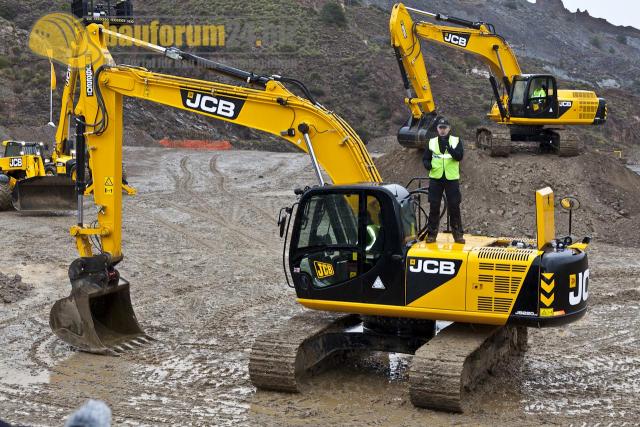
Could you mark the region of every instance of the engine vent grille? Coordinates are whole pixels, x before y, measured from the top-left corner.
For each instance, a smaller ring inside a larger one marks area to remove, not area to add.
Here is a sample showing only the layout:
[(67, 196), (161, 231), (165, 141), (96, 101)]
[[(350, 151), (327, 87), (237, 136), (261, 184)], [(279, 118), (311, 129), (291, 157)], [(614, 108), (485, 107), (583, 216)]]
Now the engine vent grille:
[(487, 247), (479, 249), (478, 254), (478, 258), (481, 260), (494, 260), (517, 261), (527, 261), (531, 255), (535, 254), (537, 252), (534, 250), (522, 249), (510, 249), (494, 247)]
[(511, 298), (495, 298), (482, 296), (478, 296), (478, 311), (508, 313), (510, 309), (513, 299)]

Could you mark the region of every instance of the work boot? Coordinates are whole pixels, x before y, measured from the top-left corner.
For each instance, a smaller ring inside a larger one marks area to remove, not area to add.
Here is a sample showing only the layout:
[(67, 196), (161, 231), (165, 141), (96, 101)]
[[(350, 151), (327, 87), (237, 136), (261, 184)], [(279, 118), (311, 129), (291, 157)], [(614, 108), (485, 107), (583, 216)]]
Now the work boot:
[(432, 243), (436, 242), (437, 236), (438, 235), (432, 234), (428, 234), (426, 238), (426, 243)]
[(455, 243), (464, 244), (465, 242), (464, 236), (463, 233), (454, 231), (452, 234), (453, 234), (453, 236)]

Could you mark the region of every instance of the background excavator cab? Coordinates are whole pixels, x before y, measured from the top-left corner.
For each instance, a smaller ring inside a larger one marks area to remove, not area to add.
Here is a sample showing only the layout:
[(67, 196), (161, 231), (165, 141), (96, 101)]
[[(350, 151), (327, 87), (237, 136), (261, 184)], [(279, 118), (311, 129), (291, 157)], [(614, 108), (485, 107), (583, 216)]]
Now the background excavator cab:
[(301, 198), (294, 224), (289, 255), (290, 268), (298, 297), (311, 299), (373, 303), (383, 294), (380, 290), (387, 290), (385, 299), (391, 294), (400, 296), (403, 288), (403, 261), (406, 248), (404, 242), (415, 240), (416, 219), (407, 190), (397, 185), (383, 186), (360, 185), (354, 186), (318, 187), (308, 190)]
[(100, 23), (111, 22), (120, 24), (133, 23), (133, 6), (131, 0), (104, 0), (100, 1), (88, 0), (73, 0), (71, 8), (73, 15), (83, 20), (86, 25), (93, 23)]
[(531, 118), (555, 118), (559, 117), (559, 112), (556, 79), (550, 75), (523, 75), (514, 77), (510, 97), (509, 113), (512, 117)]

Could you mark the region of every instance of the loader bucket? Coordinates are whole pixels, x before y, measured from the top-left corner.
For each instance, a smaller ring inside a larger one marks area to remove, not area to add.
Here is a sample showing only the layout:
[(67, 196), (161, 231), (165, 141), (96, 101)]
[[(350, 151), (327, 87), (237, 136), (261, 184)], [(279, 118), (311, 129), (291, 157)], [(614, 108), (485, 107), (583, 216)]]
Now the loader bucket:
[(117, 355), (145, 344), (153, 340), (143, 332), (137, 320), (131, 304), (129, 284), (122, 281), (119, 285), (104, 288), (88, 285), (79, 286), (74, 289), (69, 297), (57, 301), (52, 308), (50, 314), (50, 327), (57, 336), (70, 345), (82, 351), (100, 354)]
[(17, 181), (12, 193), (12, 199), (15, 209), (19, 211), (42, 211), (73, 210), (77, 209), (77, 199), (75, 187), (75, 183), (71, 178), (64, 176), (39, 176)]

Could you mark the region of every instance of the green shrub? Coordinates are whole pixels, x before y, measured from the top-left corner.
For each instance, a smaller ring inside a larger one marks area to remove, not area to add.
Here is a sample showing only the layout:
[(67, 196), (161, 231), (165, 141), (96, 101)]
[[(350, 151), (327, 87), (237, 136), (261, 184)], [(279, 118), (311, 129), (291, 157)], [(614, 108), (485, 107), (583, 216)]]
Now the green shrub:
[(330, 1), (325, 3), (321, 10), (320, 15), (322, 21), (329, 24), (333, 24), (343, 26), (346, 24), (346, 17), (342, 8), (339, 4), (334, 1)]
[(10, 66), (11, 62), (10, 61), (7, 57), (3, 56), (0, 56), (0, 69), (2, 69)]
[(602, 44), (600, 39), (596, 36), (595, 36), (590, 39), (591, 46), (592, 45), (597, 48), (600, 49), (602, 48)]
[(621, 34), (616, 36), (616, 40), (621, 44), (627, 45), (628, 41), (627, 42), (627, 37), (624, 35)]

